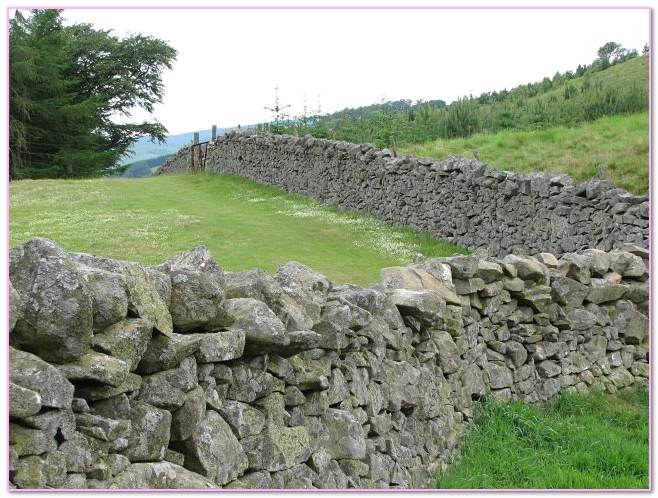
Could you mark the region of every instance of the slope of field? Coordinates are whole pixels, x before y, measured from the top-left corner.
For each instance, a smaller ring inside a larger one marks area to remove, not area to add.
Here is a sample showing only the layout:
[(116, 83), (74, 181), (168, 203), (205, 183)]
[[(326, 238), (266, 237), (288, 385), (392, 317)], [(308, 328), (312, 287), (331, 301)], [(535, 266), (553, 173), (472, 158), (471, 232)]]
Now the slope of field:
[(529, 406), (519, 402), (504, 404), (485, 403), (476, 417), (464, 444), (463, 452), (449, 471), (439, 476), (436, 487), (445, 488), (492, 489), (509, 488), (562, 489), (569, 488), (648, 488), (649, 441), (648, 437), (649, 417), (647, 388), (626, 389), (615, 396), (606, 394), (574, 395), (563, 394), (558, 398), (546, 404)]
[(584, 181), (593, 177), (600, 176), (633, 193), (646, 195), (649, 185), (649, 153), (648, 113), (640, 113), (627, 116), (606, 117), (577, 127), (557, 127), (531, 131), (506, 131), (493, 134), (480, 134), (467, 138), (444, 140), (401, 146), (397, 152), (401, 154), (430, 157), (440, 159), (453, 155), (476, 157), (503, 170), (522, 172), (540, 171), (569, 174), (577, 180)]
[(378, 281), (380, 268), (412, 262), (416, 252), (431, 256), (449, 255), (459, 252), (466, 253), (465, 249), (405, 228), (392, 228), (372, 218), (343, 212), (235, 176), (214, 174), (190, 174), (136, 179), (113, 178), (86, 180), (48, 180), (11, 182), (10, 237), (12, 246), (38, 236), (51, 238), (66, 250), (88, 252), (113, 258), (134, 260), (149, 264), (156, 264), (173, 255), (204, 243), (221, 265), (232, 271), (258, 267), (271, 273), (288, 260), (296, 260), (324, 273), (335, 283), (367, 284)]

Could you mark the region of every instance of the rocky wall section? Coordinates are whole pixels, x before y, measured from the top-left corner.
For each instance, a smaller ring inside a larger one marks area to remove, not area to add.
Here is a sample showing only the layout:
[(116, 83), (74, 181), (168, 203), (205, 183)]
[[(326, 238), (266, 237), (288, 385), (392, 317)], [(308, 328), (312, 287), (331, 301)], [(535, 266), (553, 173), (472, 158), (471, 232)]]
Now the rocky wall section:
[[(389, 150), (379, 150), (368, 144), (359, 145), (336, 141), (273, 135), (249, 135), (232, 133), (221, 137), (209, 146), (206, 161), (206, 170), (232, 173), (346, 209), (369, 213), (391, 224), (401, 224), (428, 231), (441, 238), (454, 241), (471, 249), (485, 248), (493, 255), (552, 253), (558, 255), (588, 248), (610, 250), (630, 243), (648, 247), (649, 211), (647, 197), (630, 194), (601, 179), (579, 184), (568, 176), (537, 173), (524, 175), (492, 169), (479, 161), (453, 157), (443, 161), (410, 157), (394, 158)], [(161, 174), (190, 170), (190, 150), (184, 149), (162, 166)]]
[(382, 269), (382, 283), (365, 288), (352, 285), (333, 286), (324, 276), (295, 261), (282, 265), (272, 278), (260, 270), (225, 273), (203, 246), (152, 267), (77, 253), (66, 253), (49, 240), (35, 239), (10, 251), (10, 486), (18, 488), (352, 488), (425, 487), (450, 461), (472, 415), (473, 402), (486, 397), (534, 402), (549, 399), (562, 390), (579, 393), (598, 388), (610, 392), (647, 381), (647, 252), (638, 247), (608, 253), (596, 250), (556, 257), (542, 253), (535, 258), (510, 255), (501, 259), (466, 256), (420, 260), (411, 266)]

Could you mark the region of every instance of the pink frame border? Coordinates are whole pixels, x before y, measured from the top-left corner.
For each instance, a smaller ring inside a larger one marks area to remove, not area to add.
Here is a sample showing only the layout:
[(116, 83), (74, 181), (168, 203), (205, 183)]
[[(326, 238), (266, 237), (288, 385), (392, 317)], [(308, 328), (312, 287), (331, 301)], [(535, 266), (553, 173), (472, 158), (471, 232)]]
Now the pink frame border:
[[(652, 264), (653, 260), (651, 251), (653, 230), (654, 208), (651, 202), (653, 171), (653, 7), (639, 5), (623, 6), (515, 6), (511, 5), (491, 6), (462, 6), (456, 5), (434, 6), (411, 5), (407, 6), (371, 6), (365, 5), (343, 6), (330, 5), (304, 6), (285, 5), (275, 6), (261, 5), (193, 6), (95, 6), (11, 5), (6, 7), (6, 26), (7, 56), (5, 65), (7, 88), (9, 90), (9, 18), (10, 10), (19, 9), (119, 10), (343, 10), (347, 11), (362, 10), (647, 10), (649, 14), (649, 206), (650, 211), (648, 248), (650, 252), (648, 264), (650, 297), (649, 304), (649, 353), (651, 358), (653, 345), (652, 330), (654, 308), (651, 299), (653, 280)], [(598, 493), (644, 493), (653, 491), (653, 421), (652, 392), (654, 372), (653, 366), (650, 359), (649, 368), (649, 452), (648, 465), (649, 489), (536, 489), (532, 488), (506, 489), (363, 489), (320, 489), (316, 490), (296, 489), (193, 489), (115, 489), (111, 490), (95, 489), (52, 489), (26, 490), (10, 489), (7, 482), (5, 490), (10, 493), (54, 492), (59, 493), (99, 493), (116, 492), (147, 493), (158, 492), (185, 493), (190, 492), (213, 493), (221, 492), (238, 493), (252, 492), (261, 493), (355, 493), (396, 493), (401, 492), (410, 493), (531, 493), (554, 492), (587, 493), (594, 491)], [(6, 254), (9, 254), (9, 220), (10, 203), (8, 169), (4, 177), (5, 189), (7, 193), (6, 210), (7, 233)], [(9, 330), (9, 284), (8, 263), (2, 270), (2, 276), (6, 281), (7, 302), (3, 303), (7, 310), (7, 330)], [(6, 443), (4, 447), (7, 455), (9, 443), (9, 393), (7, 388), (6, 404), (7, 414), (4, 434)], [(7, 151), (9, 151), (9, 92), (6, 97), (7, 105)], [(7, 335), (6, 365), (9, 366), (9, 333)], [(9, 368), (5, 372), (5, 387), (9, 386)]]

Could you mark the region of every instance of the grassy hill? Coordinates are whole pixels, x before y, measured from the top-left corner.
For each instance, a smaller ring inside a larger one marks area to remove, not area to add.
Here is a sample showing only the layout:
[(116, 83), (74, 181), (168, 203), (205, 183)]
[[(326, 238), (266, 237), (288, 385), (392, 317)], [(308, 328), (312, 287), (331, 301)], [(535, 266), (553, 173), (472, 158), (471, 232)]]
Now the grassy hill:
[(27, 180), (11, 182), (10, 237), (12, 246), (38, 236), (51, 238), (66, 250), (89, 252), (104, 256), (153, 264), (201, 244), (206, 245), (224, 268), (234, 271), (257, 267), (273, 273), (281, 264), (291, 260), (300, 261), (327, 275), (334, 283), (368, 284), (378, 280), (380, 268), (409, 263), (417, 252), (432, 256), (466, 253), (464, 249), (407, 228), (395, 228), (365, 216), (347, 213), (236, 176), (199, 173), (195, 174), (134, 178), (113, 178), (82, 180)]
[[(369, 142), (384, 148), (396, 144), (399, 153), (442, 158), (451, 154), (472, 156), (475, 151), (483, 161), (493, 163), (505, 170), (531, 171), (536, 170), (569, 173), (580, 181), (599, 175), (632, 192), (643, 194), (648, 191), (648, 55), (640, 55), (603, 69), (598, 63), (536, 82), (458, 100), (446, 106), (420, 102), (412, 105), (408, 100), (373, 105), (320, 117), (297, 132), (360, 143)], [(281, 130), (289, 133), (294, 131), (292, 126)]]
[(582, 182), (598, 175), (633, 193), (647, 195), (649, 184), (649, 150), (648, 113), (638, 113), (633, 115), (606, 117), (574, 127), (561, 126), (531, 131), (503, 131), (493, 134), (477, 134), (468, 138), (441, 139), (421, 144), (409, 144), (399, 148), (399, 154), (429, 157), (440, 159), (453, 155), (479, 158), (483, 162), (495, 165), (500, 169), (528, 173), (534, 171), (565, 173)]

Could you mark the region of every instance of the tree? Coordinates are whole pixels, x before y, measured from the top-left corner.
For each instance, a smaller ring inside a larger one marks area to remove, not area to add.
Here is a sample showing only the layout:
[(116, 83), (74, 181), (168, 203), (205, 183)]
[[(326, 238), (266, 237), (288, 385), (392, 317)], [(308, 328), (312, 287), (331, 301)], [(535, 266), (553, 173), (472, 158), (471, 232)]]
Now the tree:
[(116, 163), (139, 136), (147, 135), (162, 142), (168, 132), (158, 121), (137, 123), (116, 123), (117, 117), (129, 118), (135, 106), (152, 112), (155, 104), (161, 101), (164, 89), (161, 79), (162, 70), (171, 67), (177, 52), (160, 39), (137, 34), (120, 40), (109, 31), (96, 30), (89, 24), (64, 25), (60, 9), (32, 10), (28, 18), (18, 11), (10, 23), (10, 177), (21, 178), (94, 176), (112, 174), (120, 170)]
[(288, 117), (286, 110), (291, 107), (289, 104), (284, 105), (280, 104), (278, 92), (278, 83), (275, 87), (275, 101), (273, 107), (264, 107), (264, 109), (269, 111), (273, 113), (274, 117), (274, 125), (271, 130), (275, 133), (283, 133), (283, 123)]

